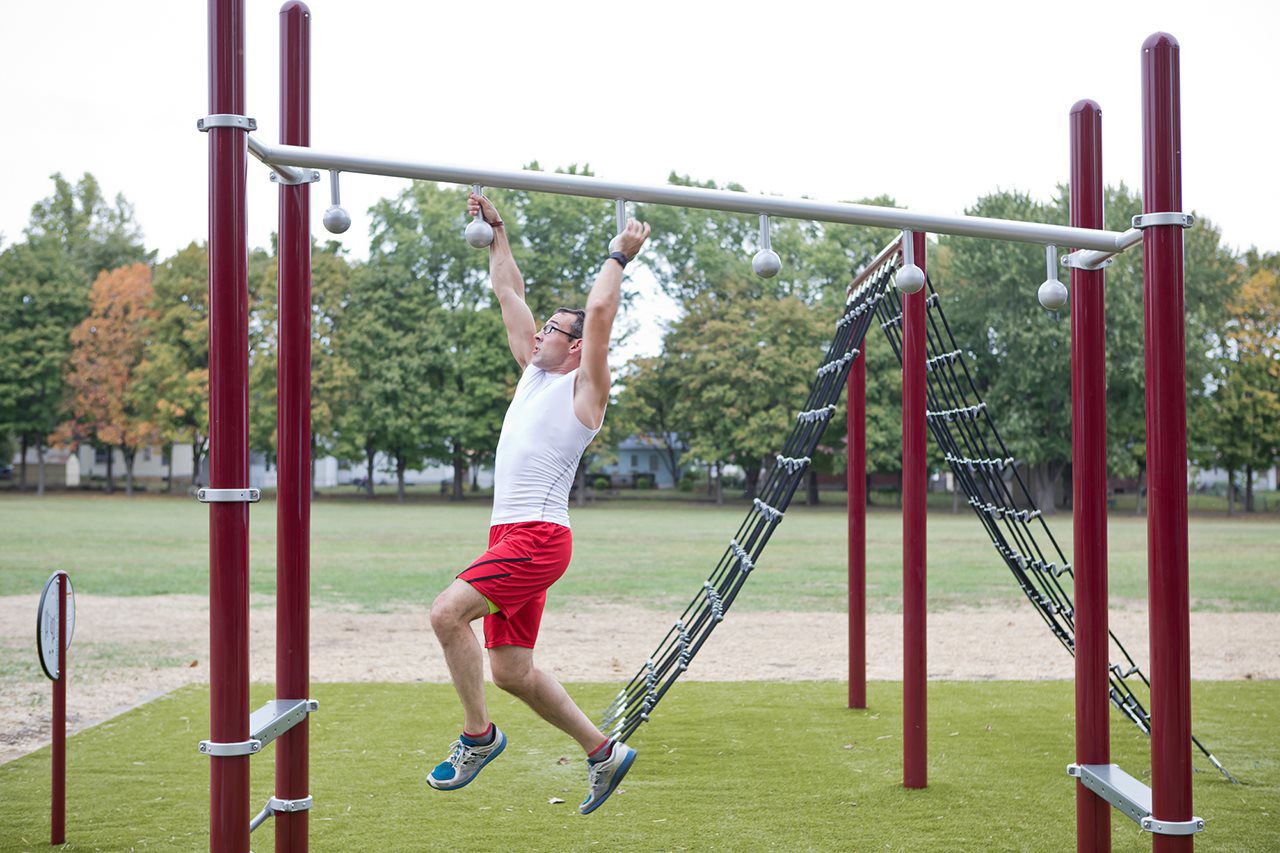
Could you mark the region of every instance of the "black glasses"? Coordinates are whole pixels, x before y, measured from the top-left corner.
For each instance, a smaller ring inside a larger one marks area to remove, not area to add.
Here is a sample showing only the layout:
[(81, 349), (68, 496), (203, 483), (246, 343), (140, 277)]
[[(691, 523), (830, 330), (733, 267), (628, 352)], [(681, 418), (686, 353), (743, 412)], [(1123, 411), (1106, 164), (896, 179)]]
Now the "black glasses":
[(578, 339), (582, 336), (572, 334), (572, 333), (559, 328), (549, 321), (544, 326), (541, 331), (544, 336), (548, 336), (553, 331), (560, 332), (571, 339)]

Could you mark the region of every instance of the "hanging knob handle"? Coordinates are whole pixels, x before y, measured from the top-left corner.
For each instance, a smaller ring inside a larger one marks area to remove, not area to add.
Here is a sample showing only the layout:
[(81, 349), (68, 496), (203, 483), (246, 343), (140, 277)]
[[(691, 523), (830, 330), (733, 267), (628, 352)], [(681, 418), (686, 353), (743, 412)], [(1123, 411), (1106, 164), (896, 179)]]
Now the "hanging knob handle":
[(914, 263), (914, 233), (909, 230), (903, 230), (901, 239), (903, 263), (895, 275), (895, 285), (900, 292), (906, 294), (913, 294), (918, 292), (925, 286), (925, 276), (924, 271)]
[[(474, 248), (484, 248), (492, 244), (494, 237), (493, 228), (484, 220), (482, 208), (478, 208), (473, 220), (466, 225), (464, 236), (468, 244)], [(482, 195), (482, 186), (478, 184), (472, 186), (472, 192), (478, 197)]]
[(772, 278), (781, 270), (781, 260), (777, 253), (772, 250), (768, 214), (760, 214), (760, 241), (761, 249), (752, 257), (752, 267), (755, 274), (763, 278)]
[(1052, 311), (1056, 311), (1062, 308), (1067, 303), (1069, 296), (1067, 287), (1058, 279), (1056, 246), (1048, 245), (1046, 251), (1047, 280), (1039, 286), (1037, 294), (1038, 300), (1045, 309)]
[(339, 234), (343, 233), (349, 229), (351, 222), (351, 218), (345, 209), (341, 206), (339, 182), (339, 172), (335, 170), (330, 172), (331, 204), (324, 213), (322, 221), (326, 229), (332, 233)]

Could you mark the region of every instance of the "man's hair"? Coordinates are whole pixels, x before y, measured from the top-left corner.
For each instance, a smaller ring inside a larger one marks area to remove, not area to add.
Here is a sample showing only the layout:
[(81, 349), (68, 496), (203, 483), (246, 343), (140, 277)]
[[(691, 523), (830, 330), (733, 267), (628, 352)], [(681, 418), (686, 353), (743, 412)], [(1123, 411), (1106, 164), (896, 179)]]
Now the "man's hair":
[(569, 330), (574, 337), (581, 338), (583, 334), (586, 313), (584, 309), (580, 309), (560, 307), (554, 313), (558, 314), (562, 313), (576, 316)]

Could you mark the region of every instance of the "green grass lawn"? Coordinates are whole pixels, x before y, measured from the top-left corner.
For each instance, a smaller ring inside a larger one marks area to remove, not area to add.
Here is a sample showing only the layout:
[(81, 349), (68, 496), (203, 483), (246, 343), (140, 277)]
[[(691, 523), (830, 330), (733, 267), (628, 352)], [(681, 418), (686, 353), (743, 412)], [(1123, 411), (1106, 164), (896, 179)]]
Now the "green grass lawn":
[[(42, 499), (4, 494), (0, 500), (0, 595), (35, 593), (53, 568), (67, 569), (81, 594), (145, 595), (208, 591), (208, 509), (186, 498), (54, 495)], [(376, 608), (384, 603), (425, 603), (486, 546), (490, 505), (482, 501), (396, 503), (327, 497), (314, 504), (312, 550), (314, 600)], [(744, 515), (746, 507), (615, 500), (573, 510), (575, 561), (548, 601), (551, 608), (567, 607), (586, 597), (635, 601), (666, 609), (686, 602), (712, 567)], [(845, 596), (845, 529), (842, 505), (792, 507), (770, 543), (750, 585), (734, 606), (750, 609), (842, 610)], [(1280, 611), (1280, 560), (1273, 544), (1280, 538), (1280, 520), (1272, 516), (1233, 519), (1193, 516), (1190, 529), (1192, 600), (1197, 609)], [(1020, 596), (973, 514), (936, 511), (929, 516), (930, 605), (937, 610)], [(869, 514), (868, 590), (873, 609), (894, 610), (900, 603), (901, 520), (896, 511), (878, 509)], [(1146, 527), (1143, 519), (1117, 513), (1109, 526), (1111, 591), (1114, 598), (1146, 598)], [(274, 503), (265, 501), (251, 509), (251, 590), (269, 595), (274, 593)], [(1051, 517), (1050, 528), (1070, 552), (1069, 515)]]
[[(1066, 850), (1074, 848), (1074, 784), (1064, 773), (1073, 754), (1072, 687), (1064, 682), (930, 683), (929, 788), (910, 791), (901, 788), (900, 684), (874, 682), (868, 711), (847, 711), (840, 682), (680, 684), (632, 741), (641, 754), (620, 792), (589, 818), (574, 811), (585, 792), (585, 772), (575, 746), (506, 694), (492, 693), (491, 710), (511, 739), (507, 751), (464, 791), (445, 793), (428, 790), (423, 775), (444, 755), (458, 725), (457, 701), (449, 685), (315, 685), (322, 709), (311, 722), (311, 833), (317, 851), (416, 851), (445, 846), (469, 850), (687, 849), (870, 850)], [(208, 734), (206, 690), (186, 688), (69, 739), (68, 850), (199, 850), (208, 842), (208, 759), (197, 754), (196, 742)], [(1244, 785), (1231, 785), (1199, 759), (1194, 784), (1195, 813), (1209, 824), (1196, 845), (1207, 852), (1280, 850), (1280, 682), (1214, 682), (1194, 684), (1195, 726)], [(0, 850), (42, 849), (48, 837), (48, 748), (0, 767)], [(1147, 778), (1149, 741), (1113, 714), (1113, 760), (1139, 778)], [(1151, 838), (1118, 812), (1112, 814), (1115, 851), (1148, 851)], [(271, 794), (271, 747), (253, 759), (253, 811)], [(570, 685), (578, 701), (593, 711), (603, 706), (617, 685)], [(270, 849), (269, 825), (256, 835), (258, 849)]]

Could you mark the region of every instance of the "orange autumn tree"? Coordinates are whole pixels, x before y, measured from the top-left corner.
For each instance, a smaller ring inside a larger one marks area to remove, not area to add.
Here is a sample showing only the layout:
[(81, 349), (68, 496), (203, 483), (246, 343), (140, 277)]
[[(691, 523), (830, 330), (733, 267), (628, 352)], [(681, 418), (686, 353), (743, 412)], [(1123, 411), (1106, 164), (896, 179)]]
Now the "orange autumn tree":
[(65, 443), (84, 441), (108, 448), (108, 459), (114, 446), (121, 448), (126, 467), (126, 493), (132, 495), (134, 486), (134, 459), (139, 447), (155, 440), (157, 430), (139, 391), (138, 370), (145, 348), (145, 331), (154, 314), (150, 267), (139, 263), (100, 273), (91, 288), (89, 315), (71, 333), (72, 354), (69, 362), (67, 380), (72, 418), (59, 429), (58, 437)]

